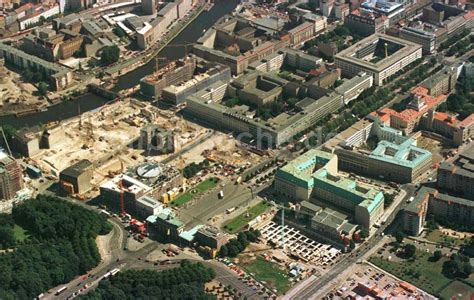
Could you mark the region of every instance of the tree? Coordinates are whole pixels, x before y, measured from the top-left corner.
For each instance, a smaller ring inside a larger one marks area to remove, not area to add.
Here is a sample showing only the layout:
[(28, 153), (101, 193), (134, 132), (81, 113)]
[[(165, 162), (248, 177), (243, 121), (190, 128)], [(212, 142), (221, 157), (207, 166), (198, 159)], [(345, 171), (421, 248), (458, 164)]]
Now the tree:
[(231, 257), (236, 257), (240, 252), (236, 245), (232, 245), (229, 247), (228, 254)]
[(432, 257), (433, 259), (433, 261), (437, 261), (441, 259), (442, 257), (442, 252), (440, 250), (436, 250), (436, 252), (435, 250)]
[(48, 84), (42, 81), (38, 83), (38, 93), (43, 96), (47, 94), (48, 90)]
[(361, 228), (359, 233), (360, 237), (364, 239), (368, 237), (369, 235), (369, 233), (367, 229), (365, 228)]
[(406, 244), (404, 247), (404, 256), (408, 258), (411, 258), (415, 256), (416, 251), (416, 247), (414, 245), (410, 244)]
[(402, 231), (397, 231), (395, 234), (396, 241), (400, 244), (403, 242), (405, 235)]
[(108, 46), (104, 47), (101, 53), (101, 64), (105, 66), (108, 65), (112, 64), (118, 61), (120, 56), (120, 50), (118, 46), (116, 45), (112, 45), (114, 46)]
[(219, 252), (219, 256), (221, 257), (225, 257), (228, 256), (228, 249), (226, 245), (223, 245), (220, 250)]

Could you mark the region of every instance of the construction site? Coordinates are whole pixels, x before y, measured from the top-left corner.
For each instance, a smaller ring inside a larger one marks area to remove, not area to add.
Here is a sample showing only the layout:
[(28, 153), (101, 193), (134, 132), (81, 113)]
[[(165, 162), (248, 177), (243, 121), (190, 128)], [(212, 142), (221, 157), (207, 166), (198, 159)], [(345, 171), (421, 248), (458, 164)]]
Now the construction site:
[(0, 108), (3, 114), (17, 114), (19, 115), (37, 111), (45, 108), (48, 104), (47, 100), (40, 96), (35, 96), (37, 89), (33, 84), (26, 82), (22, 79), (20, 74), (14, 72), (9, 70), (4, 66), (2, 61), (0, 64)]
[[(137, 165), (145, 161), (160, 161), (169, 157), (172, 153), (154, 155), (146, 150), (146, 146), (141, 140), (142, 128), (153, 124), (160, 127), (162, 131), (170, 132), (177, 147), (170, 148), (177, 151), (197, 140), (205, 134), (207, 130), (175, 116), (170, 112), (162, 111), (150, 105), (133, 100), (125, 100), (110, 104), (93, 111), (85, 113), (80, 116), (60, 123), (48, 124), (44, 131), (37, 128), (24, 136), (28, 139), (27, 145), (31, 145), (32, 139), (41, 140), (47, 135), (48, 145), (32, 152), (29, 160), (46, 174), (58, 175), (61, 171), (81, 160), (86, 159), (93, 163), (94, 171), (91, 184), (97, 188), (102, 181), (125, 171), (131, 166)], [(133, 146), (137, 143), (139, 147)]]

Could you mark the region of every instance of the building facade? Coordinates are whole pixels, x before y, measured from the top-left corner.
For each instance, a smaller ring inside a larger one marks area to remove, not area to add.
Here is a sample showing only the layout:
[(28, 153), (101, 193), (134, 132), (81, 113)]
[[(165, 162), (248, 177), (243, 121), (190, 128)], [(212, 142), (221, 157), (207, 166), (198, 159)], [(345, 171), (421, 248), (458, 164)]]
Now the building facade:
[(14, 158), (9, 156), (4, 152), (0, 150), (0, 200), (9, 200), (15, 197), (16, 193), (23, 188), (23, 172), (21, 166)]

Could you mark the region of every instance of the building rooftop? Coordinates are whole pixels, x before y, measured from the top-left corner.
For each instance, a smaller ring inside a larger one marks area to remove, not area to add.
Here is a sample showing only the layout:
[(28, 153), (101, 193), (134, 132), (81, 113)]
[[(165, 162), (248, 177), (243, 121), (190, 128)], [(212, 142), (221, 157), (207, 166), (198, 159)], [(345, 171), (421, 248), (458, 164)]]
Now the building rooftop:
[(429, 196), (430, 193), (434, 193), (437, 192), (436, 189), (431, 188), (424, 186), (421, 187), (421, 188), (414, 197), (414, 200), (407, 205), (404, 209), (406, 211), (413, 214), (420, 214), (423, 202), (426, 201)]
[(312, 188), (314, 184), (314, 180), (312, 174), (316, 171), (315, 169), (319, 167), (323, 167), (328, 161), (334, 158), (337, 159), (335, 155), (321, 150), (315, 149), (311, 149), (290, 162), (276, 172), (276, 177), (281, 177), (286, 180), (293, 183), (305, 188)]
[(314, 183), (316, 189), (321, 188), (342, 195), (346, 198), (351, 200), (356, 205), (366, 207), (369, 212), (370, 213), (382, 203), (384, 199), (383, 193), (381, 191), (365, 186), (364, 186), (353, 180), (339, 176), (331, 174), (325, 169), (320, 169), (312, 175), (315, 179)]
[(79, 176), (93, 167), (93, 165), (90, 161), (86, 159), (82, 159), (73, 165), (65, 169), (60, 173), (66, 176), (74, 178)]
[(474, 143), (462, 152), (457, 155), (454, 161), (450, 162), (443, 161), (438, 168), (442, 169), (449, 170), (453, 173), (466, 177), (474, 178)]
[[(380, 33), (376, 33), (360, 41), (346, 49), (336, 54), (336, 59), (343, 60), (359, 66), (374, 72), (380, 72), (400, 61), (401, 59), (422, 48), (422, 46), (418, 44), (395, 37)], [(356, 53), (367, 47), (371, 46), (375, 43), (378, 43), (380, 39), (402, 47), (391, 55), (376, 62), (368, 61), (362, 58), (357, 58)]]
[(409, 139), (404, 142), (400, 144), (393, 143), (385, 140), (379, 142), (376, 147), (371, 153), (369, 157), (373, 159), (379, 160), (405, 167), (414, 168), (424, 161), (431, 158), (432, 155), (430, 151), (414, 146), (414, 140)]

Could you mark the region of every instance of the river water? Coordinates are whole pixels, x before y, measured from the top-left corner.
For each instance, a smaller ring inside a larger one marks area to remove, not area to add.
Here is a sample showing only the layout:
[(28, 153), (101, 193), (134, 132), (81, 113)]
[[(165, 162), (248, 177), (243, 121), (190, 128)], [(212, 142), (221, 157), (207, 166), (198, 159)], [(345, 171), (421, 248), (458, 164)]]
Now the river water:
[[(63, 102), (48, 108), (48, 111), (33, 114), (17, 118), (13, 115), (5, 116), (0, 116), (0, 125), (10, 125), (17, 128), (26, 127), (36, 125), (45, 124), (49, 122), (67, 119), (76, 116), (80, 113), (95, 109), (107, 103), (106, 99), (96, 95), (88, 93), (69, 101)], [(185, 48), (172, 46), (175, 45), (193, 43), (209, 28), (221, 17), (233, 11), (238, 4), (239, 0), (216, 0), (214, 5), (210, 11), (205, 11), (201, 14), (177, 36), (172, 40), (168, 46), (158, 53), (158, 57), (165, 57), (170, 60), (175, 60), (185, 56)], [(154, 59), (148, 63), (120, 77), (114, 89), (116, 91), (129, 88), (138, 84), (140, 79), (153, 72), (155, 65)], [(190, 52), (192, 47), (188, 46), (187, 51)]]

